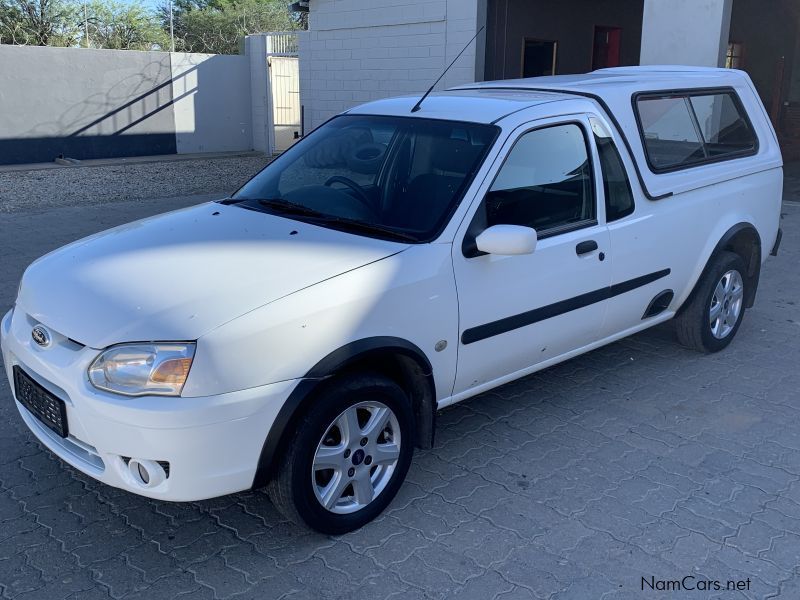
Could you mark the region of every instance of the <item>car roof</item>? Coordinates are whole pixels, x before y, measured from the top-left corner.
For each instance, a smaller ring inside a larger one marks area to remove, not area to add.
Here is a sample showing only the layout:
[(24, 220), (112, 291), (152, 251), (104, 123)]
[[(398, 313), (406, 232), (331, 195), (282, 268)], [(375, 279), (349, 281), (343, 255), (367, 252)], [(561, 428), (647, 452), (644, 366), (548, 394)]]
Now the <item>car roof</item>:
[[(746, 84), (747, 76), (741, 71), (730, 69), (673, 65), (619, 67), (603, 69), (584, 74), (562, 75), (480, 82), (467, 84), (432, 94), (426, 98), (418, 112), (412, 114), (416, 117), (483, 123), (493, 123), (519, 110), (538, 105), (570, 99), (589, 94), (604, 98), (629, 99), (633, 93), (679, 89), (735, 86)], [(353, 108), (346, 113), (400, 116), (412, 116), (411, 110), (422, 96), (418, 94), (377, 100)]]
[[(433, 94), (424, 101), (421, 110), (412, 114), (411, 110), (421, 96), (417, 95), (375, 101), (354, 108), (349, 113), (433, 118), (480, 123), (495, 123), (507, 116), (530, 107), (582, 98), (586, 101), (593, 101), (609, 116), (628, 148), (643, 190), (649, 197), (654, 199), (720, 182), (730, 178), (782, 166), (782, 160), (777, 139), (767, 114), (748, 75), (741, 70), (671, 65), (659, 66), (618, 67), (598, 70), (587, 74), (565, 75), (471, 83)], [(642, 140), (632, 103), (633, 94), (707, 88), (732, 88), (739, 96), (755, 128), (759, 143), (758, 155), (733, 159), (668, 173), (657, 174), (648, 169)]]
[(514, 112), (537, 105), (573, 98), (572, 95), (548, 91), (484, 89), (472, 89), (468, 90), (450, 90), (433, 93), (424, 100), (419, 111), (412, 113), (412, 109), (421, 97), (421, 94), (376, 100), (353, 108), (346, 114), (358, 114), (404, 116), (481, 123), (493, 123)]
[(540, 77), (482, 82), (463, 85), (453, 89), (465, 91), (513, 89), (518, 90), (551, 90), (562, 93), (591, 94), (599, 96), (625, 94), (629, 97), (636, 92), (662, 91), (678, 89), (732, 87), (740, 85), (748, 80), (744, 72), (732, 69), (673, 65), (619, 67), (603, 69), (584, 74), (546, 76)]
[[(654, 199), (723, 181), (730, 178), (781, 166), (782, 161), (777, 140), (765, 110), (748, 75), (741, 70), (673, 65), (657, 66), (619, 67), (599, 70), (586, 74), (551, 76), (523, 79), (473, 83), (455, 88), (460, 91), (496, 91), (505, 90), (560, 93), (567, 97), (584, 96), (596, 101), (613, 122), (629, 149), (643, 189), (648, 196)], [(734, 89), (742, 102), (759, 140), (759, 149), (755, 156), (738, 158), (657, 175), (648, 168), (643, 143), (632, 102), (637, 93), (666, 93), (685, 90), (722, 89)]]

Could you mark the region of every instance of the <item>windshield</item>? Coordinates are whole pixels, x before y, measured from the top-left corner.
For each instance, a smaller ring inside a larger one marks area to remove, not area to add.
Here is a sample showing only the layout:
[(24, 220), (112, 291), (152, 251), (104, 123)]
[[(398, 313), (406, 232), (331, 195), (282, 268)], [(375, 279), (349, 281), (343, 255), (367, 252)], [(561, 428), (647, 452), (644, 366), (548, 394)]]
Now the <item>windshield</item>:
[(433, 240), (445, 225), (484, 158), (497, 133), (496, 126), (404, 117), (345, 115), (329, 121), (279, 157), (240, 189), (232, 199), (247, 208), (263, 210), (296, 219), (376, 237), (416, 242)]

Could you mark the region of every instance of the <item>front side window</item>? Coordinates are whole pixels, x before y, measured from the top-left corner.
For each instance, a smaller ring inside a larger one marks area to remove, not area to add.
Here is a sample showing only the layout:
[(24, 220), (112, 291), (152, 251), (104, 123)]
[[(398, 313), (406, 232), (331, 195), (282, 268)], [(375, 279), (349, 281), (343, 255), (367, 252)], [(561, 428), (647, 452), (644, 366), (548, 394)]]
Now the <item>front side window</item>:
[(596, 217), (592, 174), (585, 136), (582, 128), (578, 124), (570, 123), (529, 131), (517, 140), (497, 175), (476, 216), (483, 228), (498, 224), (512, 224), (535, 228), (540, 237), (593, 221)]
[(691, 91), (675, 93), (668, 96), (638, 96), (635, 102), (646, 154), (652, 170), (656, 172), (673, 170), (754, 153), (757, 149), (757, 140), (747, 119), (744, 110), (734, 92), (722, 90), (718, 92), (697, 92)]
[(445, 225), (496, 138), (498, 128), (488, 125), (405, 117), (345, 115), (329, 121), (279, 157), (240, 189), (232, 198), (246, 208), (271, 212), (329, 227), (366, 235), (413, 242), (431, 241)]

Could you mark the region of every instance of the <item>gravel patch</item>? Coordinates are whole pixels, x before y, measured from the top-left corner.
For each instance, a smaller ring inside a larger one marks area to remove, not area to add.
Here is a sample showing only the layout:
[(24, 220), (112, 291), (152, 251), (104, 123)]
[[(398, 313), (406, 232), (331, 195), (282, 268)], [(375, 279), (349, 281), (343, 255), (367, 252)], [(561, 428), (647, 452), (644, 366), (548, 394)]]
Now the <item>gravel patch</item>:
[(0, 213), (12, 213), (66, 206), (89, 205), (195, 195), (225, 195), (233, 192), (269, 162), (268, 157), (262, 155), (229, 157), (91, 166), (62, 167), (40, 170), (0, 172)]

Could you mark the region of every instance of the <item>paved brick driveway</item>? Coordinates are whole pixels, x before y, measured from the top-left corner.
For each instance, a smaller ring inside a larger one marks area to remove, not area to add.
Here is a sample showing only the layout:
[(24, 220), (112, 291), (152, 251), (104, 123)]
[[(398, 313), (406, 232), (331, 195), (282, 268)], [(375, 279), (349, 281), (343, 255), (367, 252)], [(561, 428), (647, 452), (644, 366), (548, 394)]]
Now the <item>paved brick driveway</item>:
[[(445, 598), (665, 598), (671, 594), (641, 589), (641, 578), (674, 579), (749, 580), (749, 592), (682, 592), (674, 597), (800, 598), (800, 269), (800, 204), (786, 203), (782, 254), (766, 264), (756, 309), (749, 312), (733, 346), (719, 355), (701, 356), (677, 346), (667, 325), (645, 332), (442, 412), (436, 449), (417, 454), (406, 484), (386, 514), (362, 530), (342, 537), (324, 537), (298, 531), (280, 518), (262, 491), (191, 504), (169, 504), (148, 500), (98, 484), (44, 452), (19, 420), (5, 379), (0, 385), (0, 594), (4, 598), (82, 598)], [(167, 208), (157, 201), (0, 216), (0, 309), (10, 306), (22, 268), (34, 257), (78, 236)]]

